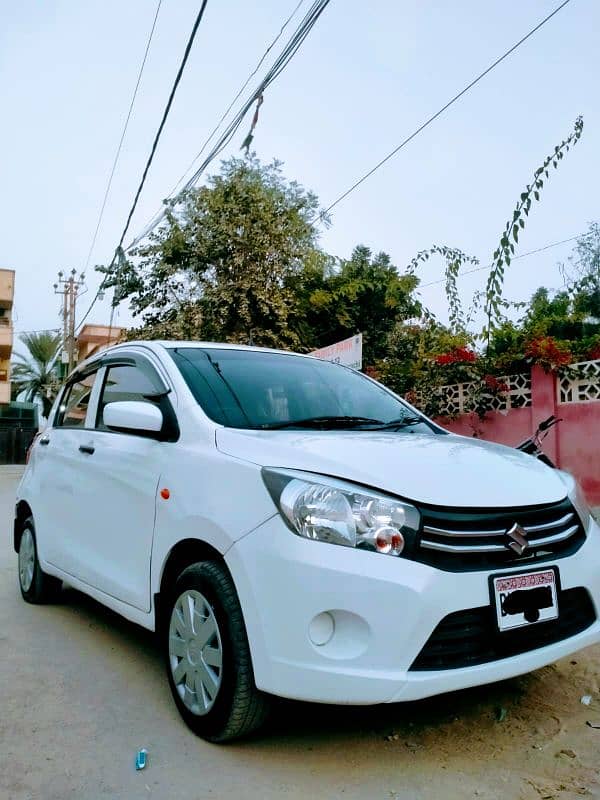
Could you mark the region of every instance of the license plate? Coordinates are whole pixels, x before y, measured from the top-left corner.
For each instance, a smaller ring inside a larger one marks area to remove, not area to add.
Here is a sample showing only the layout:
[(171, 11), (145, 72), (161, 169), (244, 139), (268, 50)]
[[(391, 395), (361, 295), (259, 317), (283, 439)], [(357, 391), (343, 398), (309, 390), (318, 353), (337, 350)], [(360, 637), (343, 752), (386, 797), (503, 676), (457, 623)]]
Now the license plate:
[(558, 618), (559, 613), (557, 598), (557, 574), (553, 568), (548, 570), (492, 577), (492, 590), (499, 631), (506, 631)]

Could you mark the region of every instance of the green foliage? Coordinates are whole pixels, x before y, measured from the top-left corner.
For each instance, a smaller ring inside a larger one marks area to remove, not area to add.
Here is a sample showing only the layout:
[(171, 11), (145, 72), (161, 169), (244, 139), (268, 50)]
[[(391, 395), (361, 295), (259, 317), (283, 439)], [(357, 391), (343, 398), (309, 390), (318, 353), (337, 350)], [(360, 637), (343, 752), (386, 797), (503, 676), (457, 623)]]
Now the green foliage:
[(418, 323), (398, 321), (388, 337), (388, 355), (377, 363), (377, 372), (380, 380), (399, 394), (406, 396), (414, 402), (427, 414), (436, 417), (441, 413), (442, 395), (439, 387), (450, 384), (475, 380), (478, 374), (476, 362), (456, 361), (446, 364), (440, 363), (439, 358), (441, 354), (465, 350), (472, 351), (473, 338), (465, 332), (455, 332), (439, 323), (431, 315), (425, 314)]
[(445, 281), (445, 289), (448, 302), (450, 326), (455, 331), (465, 329), (465, 320), (457, 284), (457, 279), (461, 266), (465, 263), (476, 265), (480, 263), (476, 257), (468, 256), (459, 249), (436, 245), (428, 249), (420, 251), (411, 261), (406, 272), (413, 275), (420, 264), (429, 259), (431, 255), (440, 255), (446, 260)]
[(556, 168), (565, 155), (580, 139), (583, 129), (583, 119), (579, 116), (575, 123), (573, 132), (555, 148), (553, 153), (547, 156), (540, 167), (535, 170), (532, 181), (521, 194), (511, 218), (507, 221), (498, 246), (493, 255), (493, 260), (486, 288), (484, 309), (486, 321), (482, 336), (489, 347), (493, 330), (501, 318), (501, 304), (506, 266), (508, 267), (514, 254), (520, 231), (525, 228), (525, 219), (529, 214), (532, 204), (532, 198), (539, 202), (541, 190), (544, 186), (544, 180), (548, 180), (550, 166)]
[(490, 343), (486, 351), (487, 373), (499, 375), (507, 375), (524, 371), (528, 368), (525, 360), (526, 334), (521, 324), (508, 320), (502, 320), (493, 330)]
[[(477, 259), (467, 256), (460, 250), (438, 245), (418, 253), (409, 264), (408, 273), (414, 274), (419, 266), (433, 255), (441, 255), (446, 261), (446, 282), (450, 327), (448, 332), (435, 323), (397, 329), (390, 339), (388, 356), (377, 371), (399, 392), (416, 392), (421, 408), (433, 414), (440, 401), (439, 386), (456, 382), (474, 382), (473, 409), (481, 419), (504, 384), (497, 377), (527, 368), (530, 362), (551, 364), (553, 354), (564, 360), (571, 351), (546, 335), (553, 332), (563, 337), (578, 333), (583, 345), (595, 345), (595, 340), (586, 339), (586, 327), (594, 323), (600, 304), (600, 226), (592, 227), (584, 239), (578, 243), (579, 279), (571, 291), (550, 300), (544, 290), (538, 291), (520, 324), (506, 318), (507, 310), (526, 307), (525, 303), (509, 303), (503, 297), (505, 270), (510, 264), (534, 200), (538, 201), (551, 167), (555, 168), (582, 135), (583, 120), (578, 116), (573, 131), (534, 172), (532, 183), (526, 187), (505, 227), (493, 258), (485, 292), (476, 294), (467, 321), (463, 312), (457, 287), (457, 277), (463, 263), (478, 263)], [(473, 342), (466, 330), (471, 318), (483, 300), (486, 323), (481, 335), (486, 347), (476, 362), (457, 359), (454, 355)], [(464, 342), (452, 346), (439, 340), (441, 331), (463, 337)]]
[(567, 361), (581, 361), (597, 357), (600, 340), (600, 310), (598, 303), (600, 296), (600, 227), (595, 223), (591, 223), (589, 232), (580, 237), (575, 249), (576, 257), (570, 259), (571, 263), (579, 268), (580, 278), (564, 289), (553, 294), (545, 287), (538, 288), (531, 298), (523, 318), (517, 323), (504, 320), (492, 330), (486, 357), (495, 375), (521, 371), (531, 364), (536, 363), (548, 370), (563, 369)]
[(364, 363), (372, 365), (386, 354), (388, 335), (397, 321), (420, 315), (421, 308), (412, 294), (419, 281), (412, 275), (400, 275), (387, 254), (382, 252), (373, 255), (368, 247), (361, 245), (354, 248), (350, 260), (322, 261), (323, 270), (319, 273), (307, 269), (301, 294), (300, 305), (304, 322), (312, 332), (312, 336), (304, 339), (311, 349), (329, 344), (361, 332), (365, 333), (363, 356)]
[(523, 330), (528, 337), (546, 335), (559, 336), (559, 338), (572, 338), (569, 334), (573, 332), (573, 320), (571, 314), (571, 297), (567, 291), (561, 291), (551, 298), (548, 289), (540, 286), (532, 297), (523, 321)]
[(575, 247), (575, 253), (569, 260), (572, 266), (580, 277), (590, 277), (596, 284), (600, 279), (600, 223), (596, 222), (591, 222), (588, 227), (588, 231), (577, 239), (577, 243)]
[[(496, 249), (485, 292), (475, 298), (468, 316), (463, 312), (456, 280), (463, 265), (477, 265), (479, 260), (456, 248), (437, 245), (416, 254), (402, 275), (385, 252), (376, 253), (363, 245), (356, 246), (347, 260), (327, 255), (319, 246), (314, 220), (320, 218), (317, 196), (283, 177), (278, 161), (264, 166), (254, 157), (225, 161), (219, 174), (175, 202), (168, 202), (165, 222), (129, 260), (119, 259), (116, 267), (105, 269), (106, 285), (115, 285), (117, 300), (127, 298), (142, 326), (128, 333), (129, 337), (200, 339), (259, 344), (308, 351), (363, 332), (363, 361), (368, 371), (400, 394), (416, 399), (425, 412), (436, 417), (443, 408), (441, 386), (465, 382), (474, 383), (472, 410), (482, 419), (496, 397), (504, 391), (501, 376), (525, 370), (532, 363), (556, 364), (569, 353), (582, 360), (600, 349), (600, 226), (594, 222), (578, 242), (571, 264), (575, 276), (567, 289), (553, 296), (541, 287), (528, 304), (509, 303), (502, 297), (505, 269), (509, 266), (534, 200), (538, 200), (551, 166), (555, 167), (581, 136), (583, 123), (579, 117), (571, 134), (544, 160), (519, 200)], [(431, 257), (441, 257), (445, 263), (445, 286), (450, 326), (441, 325), (416, 299), (417, 269)], [(477, 336), (469, 331), (470, 317), (482, 302), (486, 318), (483, 352), (476, 353)], [(521, 321), (508, 321), (506, 311), (527, 306)]]
[(573, 309), (575, 313), (581, 315), (584, 319), (590, 317), (600, 319), (600, 224), (592, 221), (587, 232), (577, 240), (574, 254), (569, 260), (572, 269), (577, 277), (570, 286), (569, 290), (573, 298)]
[(225, 161), (220, 174), (210, 179), (208, 186), (192, 191), (179, 202), (168, 206), (166, 222), (130, 259), (108, 274), (106, 284), (116, 286), (118, 299), (128, 298), (134, 314), (141, 316), (142, 326), (128, 332), (129, 337), (200, 339), (259, 344), (308, 351), (364, 331), (364, 358), (367, 365), (384, 356), (388, 335), (397, 320), (420, 315), (420, 306), (412, 294), (419, 281), (414, 275), (400, 275), (386, 253), (373, 254), (368, 247), (357, 245), (349, 259), (336, 259), (324, 253), (317, 245), (317, 232), (312, 223), (318, 209), (318, 198), (295, 183), (284, 180), (278, 162), (265, 166), (254, 158)]
[(297, 348), (301, 346), (300, 338), (290, 323), (294, 316), (296, 300), (292, 287), (295, 278), (316, 250), (317, 233), (310, 221), (318, 211), (318, 198), (297, 184), (284, 179), (278, 162), (263, 166), (254, 156), (246, 159), (233, 158), (223, 163), (221, 173), (209, 179), (208, 185), (190, 191), (175, 204), (169, 205), (165, 223), (150, 238), (119, 271), (108, 276), (107, 285), (117, 285), (119, 299), (128, 298), (134, 315), (141, 315), (143, 325), (135, 335), (196, 338)]
[(38, 398), (42, 403), (43, 413), (46, 418), (50, 410), (59, 385), (59, 381), (56, 369), (61, 340), (59, 335), (50, 332), (22, 333), (19, 338), (28, 350), (27, 356), (20, 353), (14, 353), (14, 360), (11, 371), (11, 382), (16, 386), (18, 393), (23, 393), (25, 401), (30, 402)]
[(521, 320), (517, 323), (504, 320), (492, 329), (486, 354), (494, 374), (504, 374), (521, 371), (533, 362), (550, 369), (564, 359), (557, 358), (556, 354), (570, 354), (574, 361), (581, 361), (596, 357), (597, 349), (600, 343), (600, 226), (596, 223), (591, 223), (588, 231), (577, 240), (573, 256), (569, 258), (570, 269), (578, 277), (563, 289), (553, 294), (545, 287), (538, 288), (532, 297)]

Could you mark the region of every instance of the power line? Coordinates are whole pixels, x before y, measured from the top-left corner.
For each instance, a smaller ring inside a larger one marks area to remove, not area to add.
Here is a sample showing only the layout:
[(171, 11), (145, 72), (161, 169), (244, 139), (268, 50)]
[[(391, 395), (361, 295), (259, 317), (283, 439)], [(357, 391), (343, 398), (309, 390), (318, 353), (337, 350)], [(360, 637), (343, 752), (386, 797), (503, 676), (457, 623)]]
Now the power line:
[[(257, 73), (269, 53), (281, 37), (284, 31), (293, 18), (304, 1), (304, 0), (299, 1), (292, 12), (282, 25), (277, 35), (266, 49), (256, 66), (239, 90), (223, 114), (215, 127), (204, 142), (200, 150), (178, 181), (166, 196), (167, 199), (175, 194), (183, 180), (196, 163), (221, 126), (223, 122), (251, 80)], [(164, 210), (161, 208), (144, 227), (142, 235), (138, 235), (134, 241), (138, 241), (142, 238), (160, 222), (164, 215)], [(127, 249), (134, 245), (132, 244)]]
[[(227, 128), (204, 161), (184, 186), (182, 191), (188, 190), (199, 178), (208, 165), (224, 148), (231, 140), (255, 101), (274, 80), (279, 76), (295, 55), (330, 0), (315, 0), (298, 27), (257, 88)], [(154, 150), (150, 158), (121, 239), (108, 269), (112, 269), (118, 256), (124, 257), (122, 246)], [(129, 250), (159, 224), (165, 213), (163, 209), (149, 224), (125, 249)], [(84, 324), (106, 283), (106, 276), (94, 299), (79, 324)], [(300, 2), (281, 29), (283, 31), (300, 6)], [(111, 307), (110, 326), (112, 328), (115, 306)], [(199, 14), (200, 19), (207, 0), (205, 0)], [(281, 31), (269, 48), (273, 46), (281, 34)], [(257, 72), (264, 57), (254, 71)], [(245, 85), (251, 80), (251, 75)]]
[[(162, 132), (170, 111), (173, 101), (190, 53), (196, 34), (203, 17), (208, 0), (203, 0), (202, 4), (196, 18), (184, 52), (183, 57), (166, 104), (155, 138), (130, 210), (118, 244), (108, 269), (112, 268), (118, 255), (122, 250), (122, 246), (144, 185), (148, 172), (153, 160)], [(106, 276), (101, 283), (99, 288), (88, 309), (79, 323), (80, 327), (85, 322), (105, 286)], [(111, 310), (111, 321), (113, 315)]]
[(57, 328), (43, 328), (45, 329), (23, 330), (14, 331), (14, 336), (20, 336), (26, 334), (51, 333), (59, 333), (61, 329)]
[[(578, 239), (585, 235), (585, 232), (566, 239), (551, 243), (547, 245), (524, 253), (511, 258), (512, 261), (532, 255)], [(457, 276), (458, 278), (474, 273), (491, 269), (492, 265), (491, 264), (460, 272)], [(445, 282), (446, 278), (445, 277), (418, 286), (418, 289), (422, 289)]]
[(97, 223), (89, 250), (84, 269), (87, 270), (97, 238), (114, 176), (124, 140), (126, 134), (139, 87), (158, 18), (162, 0), (158, 0), (157, 6), (152, 25), (146, 45), (142, 61), (124, 125), (114, 158), (111, 170), (106, 187)]
[(133, 214), (134, 213), (150, 167), (152, 163), (162, 132), (170, 111), (173, 101), (190, 53), (194, 40), (205, 10), (208, 0), (203, 1), (193, 26), (183, 57), (172, 88), (158, 129), (139, 185), (123, 231), (117, 249), (121, 248), (129, 227)]
[[(298, 26), (296, 30), (262, 80), (227, 127), (198, 168), (183, 186), (179, 193), (181, 195), (191, 188), (199, 179), (207, 167), (222, 151), (230, 142), (253, 105), (261, 98), (268, 87), (283, 71), (298, 51), (320, 16), (331, 0), (315, 0)], [(131, 250), (155, 228), (165, 216), (166, 212), (163, 208), (134, 239), (126, 246), (125, 251)]]
[(80, 330), (81, 328), (91, 312), (95, 304), (100, 297), (104, 290), (104, 279), (101, 284), (84, 315), (77, 325)]
[(281, 37), (283, 33), (305, 0), (300, 0), (281, 27), (277, 35), (268, 46), (253, 70), (243, 84), (223, 114), (215, 127), (203, 144), (200, 150), (173, 188), (166, 197), (173, 196), (186, 176), (196, 163), (226, 118), (229, 113), (252, 79), (256, 74), (275, 45)]
[(361, 177), (349, 188), (344, 192), (329, 206), (311, 221), (321, 220), (336, 206), (357, 188), (433, 122), (488, 74), (534, 34), (572, 0), (565, 0), (515, 44), (474, 79), (440, 109), (430, 117), (371, 169)]

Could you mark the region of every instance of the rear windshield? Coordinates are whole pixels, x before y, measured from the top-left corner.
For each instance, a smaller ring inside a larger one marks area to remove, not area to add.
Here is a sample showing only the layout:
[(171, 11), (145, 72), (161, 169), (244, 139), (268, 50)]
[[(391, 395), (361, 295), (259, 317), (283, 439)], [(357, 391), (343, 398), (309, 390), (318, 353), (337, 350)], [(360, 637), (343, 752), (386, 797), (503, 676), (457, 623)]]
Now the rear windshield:
[[(288, 354), (244, 350), (188, 347), (170, 349), (170, 353), (197, 401), (211, 419), (228, 427), (245, 428), (268, 428), (318, 417), (353, 417), (371, 419), (386, 423), (407, 416), (411, 416), (415, 413), (391, 393), (354, 370), (329, 362)], [(433, 432), (428, 423), (422, 422), (410, 429)]]

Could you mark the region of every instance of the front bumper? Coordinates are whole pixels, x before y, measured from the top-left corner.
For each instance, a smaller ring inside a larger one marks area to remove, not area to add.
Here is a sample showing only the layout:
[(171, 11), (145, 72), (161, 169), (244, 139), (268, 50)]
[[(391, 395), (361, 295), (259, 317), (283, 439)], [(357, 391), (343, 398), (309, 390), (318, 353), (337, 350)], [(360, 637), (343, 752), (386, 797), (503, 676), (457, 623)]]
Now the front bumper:
[[(488, 578), (493, 572), (448, 573), (416, 562), (305, 540), (292, 534), (277, 515), (235, 544), (225, 556), (238, 592), (247, 629), (257, 687), (265, 692), (300, 700), (340, 704), (373, 704), (417, 699), (470, 686), (494, 682), (534, 670), (600, 640), (600, 527), (591, 520), (586, 543), (572, 556), (533, 565), (532, 571), (553, 563), (559, 568), (562, 590), (582, 586), (590, 593), (597, 621), (581, 633), (549, 646), (477, 666), (436, 671), (412, 672), (409, 668), (440, 621), (452, 612), (490, 605)], [(332, 638), (323, 645), (312, 642), (328, 637), (321, 624), (323, 611), (334, 621)]]

